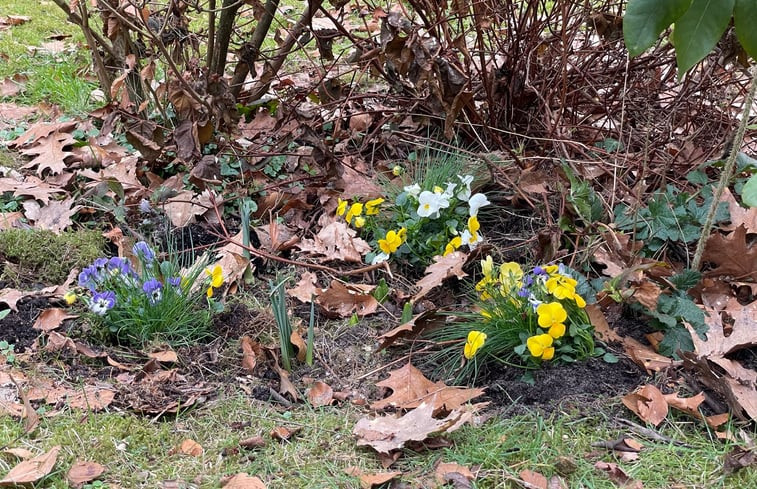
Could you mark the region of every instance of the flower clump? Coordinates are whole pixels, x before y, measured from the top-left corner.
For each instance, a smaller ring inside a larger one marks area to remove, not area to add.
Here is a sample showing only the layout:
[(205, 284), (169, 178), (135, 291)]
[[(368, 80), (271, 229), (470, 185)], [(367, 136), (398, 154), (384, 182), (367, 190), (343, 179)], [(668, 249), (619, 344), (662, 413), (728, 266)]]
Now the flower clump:
[(578, 292), (579, 282), (565, 266), (553, 264), (535, 267), (526, 273), (517, 262), (509, 262), (496, 265), (490, 255), (481, 261), (481, 278), (475, 286), (479, 299), (479, 310), (466, 317), (467, 321), (453, 324), (460, 336), (468, 335), (462, 351), (468, 365), (481, 361), (497, 360), (529, 366), (538, 366), (547, 361), (571, 362), (600, 354), (604, 351), (594, 345), (593, 330), (585, 310), (586, 301)]
[[(218, 309), (218, 305), (211, 300), (213, 289), (221, 286), (223, 282), (222, 270), (218, 266), (202, 275), (208, 257), (203, 257), (187, 270), (180, 270), (177, 265), (168, 260), (159, 261), (153, 249), (147, 243), (140, 241), (131, 249), (135, 258), (136, 268), (129, 259), (117, 257), (97, 259), (78, 275), (79, 290), (65, 293), (64, 301), (71, 306), (79, 299), (86, 305), (96, 326), (103, 326), (96, 331), (113, 337), (120, 343), (141, 343), (155, 339), (173, 342), (187, 342), (207, 336), (212, 312)], [(208, 307), (199, 307), (205, 302)]]
[(388, 202), (383, 197), (363, 202), (338, 199), (336, 214), (344, 219), (351, 226), (373, 236), (374, 251), (366, 255), (366, 260), (373, 265), (398, 256), (411, 264), (428, 264), (435, 255), (447, 255), (461, 248), (473, 250), (483, 241), (478, 215), (480, 209), (491, 203), (483, 193), (472, 193), (473, 175), (457, 176), (457, 181), (446, 183), (444, 187), (438, 185), (425, 190), (417, 183), (406, 185), (393, 202)]

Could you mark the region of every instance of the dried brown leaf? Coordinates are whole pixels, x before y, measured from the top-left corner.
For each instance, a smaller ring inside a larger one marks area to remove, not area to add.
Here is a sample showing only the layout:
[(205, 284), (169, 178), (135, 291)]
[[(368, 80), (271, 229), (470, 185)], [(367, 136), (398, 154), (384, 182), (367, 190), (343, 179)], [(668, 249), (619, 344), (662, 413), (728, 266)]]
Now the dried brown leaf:
[(434, 409), (432, 405), (424, 403), (403, 416), (397, 417), (390, 415), (382, 416), (372, 419), (364, 418), (360, 419), (354, 428), (353, 433), (357, 438), (357, 446), (369, 446), (380, 453), (387, 453), (402, 448), (408, 441), (422, 441), (432, 435), (444, 432), (456, 423), (462, 414), (456, 411), (450, 412), (448, 416), (442, 419), (433, 418)]
[(333, 401), (333, 389), (327, 384), (317, 380), (311, 387), (306, 390), (306, 397), (313, 407), (318, 407), (330, 405)]
[(548, 481), (546, 477), (538, 472), (533, 471), (525, 469), (519, 472), (520, 479), (528, 484), (530, 488), (547, 489)]
[(61, 308), (48, 308), (41, 312), (34, 324), (32, 329), (48, 332), (58, 328), (64, 320), (69, 319), (77, 318), (79, 315), (71, 315), (67, 314), (66, 310)]
[(750, 278), (754, 279), (757, 274), (757, 247), (751, 246), (747, 241), (745, 225), (741, 224), (731, 233), (727, 236), (720, 233), (712, 233), (707, 241), (702, 261), (710, 262), (717, 266), (707, 272), (707, 276), (725, 276), (739, 278)]
[(242, 367), (250, 373), (253, 373), (257, 364), (258, 358), (263, 358), (264, 352), (262, 347), (259, 343), (254, 341), (248, 336), (244, 336), (240, 339), (240, 343), (242, 350)]
[(316, 284), (317, 282), (317, 277), (315, 273), (304, 271), (302, 274), (299, 282), (291, 289), (286, 289), (286, 291), (289, 296), (297, 298), (300, 302), (307, 303), (311, 302), (312, 298), (320, 293), (320, 290)]
[(349, 317), (354, 313), (359, 316), (363, 316), (375, 313), (378, 308), (378, 302), (370, 292), (374, 287), (373, 286), (347, 285), (338, 280), (333, 280), (328, 288), (320, 293), (315, 301), (322, 307), (325, 313), (331, 317)]
[(594, 466), (596, 469), (606, 473), (611, 480), (622, 487), (628, 489), (643, 489), (643, 485), (641, 481), (635, 480), (628, 476), (617, 464), (597, 461)]
[(170, 349), (159, 350), (161, 351), (152, 352), (147, 354), (148, 357), (156, 360), (163, 363), (175, 363), (179, 360), (176, 352)]
[(738, 226), (743, 225), (748, 233), (757, 233), (757, 207), (743, 208), (737, 201), (727, 186), (723, 191), (720, 201), (728, 204), (730, 219), (729, 225), (721, 225), (720, 228), (726, 231), (730, 231), (735, 230)]
[(409, 321), (400, 325), (384, 334), (379, 337), (380, 342), (378, 350), (382, 350), (398, 340), (404, 338), (414, 338), (422, 332), (428, 329), (434, 328), (445, 323), (445, 317), (437, 313), (436, 309), (431, 309), (415, 316)]
[(194, 457), (198, 457), (202, 456), (204, 452), (204, 448), (200, 444), (195, 441), (188, 438), (183, 440), (180, 444), (172, 449), (169, 453), (172, 454), (180, 454), (189, 456)]
[(432, 290), (443, 283), (443, 281), (454, 276), (461, 279), (468, 275), (462, 269), (467, 260), (468, 256), (464, 253), (459, 251), (455, 251), (446, 256), (434, 258), (435, 262), (427, 267), (423, 277), (418, 281), (417, 285), (420, 289), (413, 298), (413, 302), (416, 302), (427, 294)]
[(351, 466), (345, 469), (346, 474), (359, 478), (361, 489), (371, 489), (386, 483), (402, 475), (402, 472), (394, 471), (396, 472), (369, 473), (363, 472), (359, 467)]
[(74, 200), (70, 198), (65, 200), (55, 201), (51, 201), (39, 210), (39, 214), (35, 220), (35, 228), (50, 230), (59, 235), (67, 226), (73, 225), (72, 216), (77, 213), (82, 206), (74, 204)]
[(227, 489), (266, 489), (266, 485), (257, 477), (242, 473), (240, 473), (233, 476), (224, 482), (222, 482), (222, 488)]
[(109, 406), (115, 397), (115, 391), (104, 388), (99, 388), (95, 386), (86, 386), (82, 389), (77, 389), (73, 394), (68, 396), (66, 402), (69, 407), (93, 411), (97, 412)]
[(668, 405), (663, 395), (658, 388), (649, 383), (633, 393), (628, 394), (622, 398), (623, 404), (636, 414), (642, 420), (655, 426), (659, 425), (666, 417), (668, 413)]
[(55, 446), (49, 451), (43, 454), (28, 460), (23, 461), (14, 467), (0, 482), (0, 486), (12, 486), (35, 483), (50, 474), (55, 465), (58, 454), (61, 450), (61, 446)]
[(389, 373), (389, 378), (379, 382), (375, 385), (393, 390), (392, 395), (380, 401), (373, 403), (370, 407), (375, 410), (383, 409), (389, 406), (402, 409), (414, 409), (424, 403), (432, 406), (434, 412), (442, 411), (450, 411), (459, 409), (471, 400), (484, 394), (484, 390), (476, 388), (452, 387), (446, 385), (441, 381), (435, 383), (426, 378), (420, 370), (409, 363), (403, 367)]
[(22, 150), (21, 153), (28, 156), (36, 156), (31, 161), (21, 167), (24, 169), (30, 169), (37, 168), (37, 173), (41, 178), (45, 170), (49, 170), (51, 174), (58, 174), (62, 172), (66, 169), (65, 158), (74, 154), (63, 149), (66, 141), (61, 141), (61, 135), (58, 133), (54, 133), (39, 140), (37, 145)]
[(85, 484), (99, 478), (104, 473), (106, 469), (104, 466), (94, 462), (81, 461), (77, 461), (69, 470), (66, 477), (70, 484), (75, 488), (80, 488)]
[(332, 222), (323, 227), (313, 239), (303, 239), (297, 246), (303, 253), (307, 253), (324, 256), (327, 261), (332, 260), (359, 263), (363, 262), (363, 256), (372, 249), (369, 244), (357, 236), (357, 232), (353, 229), (349, 228), (345, 222), (340, 220)]
[(455, 463), (439, 463), (435, 470), (435, 479), (438, 484), (443, 485), (452, 482), (455, 488), (459, 488), (472, 487), (470, 481), (476, 480), (476, 476), (468, 467)]

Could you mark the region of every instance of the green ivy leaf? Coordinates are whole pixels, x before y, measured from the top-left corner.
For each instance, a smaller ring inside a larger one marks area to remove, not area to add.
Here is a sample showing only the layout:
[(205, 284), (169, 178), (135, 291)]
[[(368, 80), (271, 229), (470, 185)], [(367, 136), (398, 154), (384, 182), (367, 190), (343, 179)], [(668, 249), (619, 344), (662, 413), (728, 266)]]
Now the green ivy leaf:
[(748, 55), (753, 58), (757, 58), (757, 29), (754, 28), (757, 23), (757, 0), (736, 0), (734, 15), (734, 21), (737, 38)]
[(743, 187), (741, 194), (742, 200), (744, 205), (751, 207), (757, 207), (757, 174), (751, 176)]
[(662, 32), (685, 13), (691, 4), (691, 0), (629, 0), (623, 22), (623, 32), (626, 45), (631, 56), (637, 56), (655, 43)]
[(679, 78), (711, 52), (730, 22), (734, 8), (735, 0), (693, 0), (689, 9), (676, 21), (672, 39), (676, 49), (676, 55), (679, 72)]

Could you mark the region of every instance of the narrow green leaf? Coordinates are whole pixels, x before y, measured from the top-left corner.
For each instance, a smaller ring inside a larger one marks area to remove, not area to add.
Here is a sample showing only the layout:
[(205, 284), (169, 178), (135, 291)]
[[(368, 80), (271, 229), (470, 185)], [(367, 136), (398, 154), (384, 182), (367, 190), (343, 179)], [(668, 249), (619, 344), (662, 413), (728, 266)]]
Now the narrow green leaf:
[(661, 32), (663, 31), (684, 14), (691, 4), (693, 0), (629, 0), (623, 22), (623, 30), (625, 42), (629, 53), (632, 57), (640, 54), (656, 42)]
[(744, 49), (750, 57), (757, 60), (757, 27), (757, 0), (736, 0), (734, 15), (734, 19), (736, 34), (739, 41)]
[(678, 68), (680, 77), (711, 52), (729, 24), (734, 8), (735, 0), (693, 0), (689, 9), (676, 21), (672, 39), (675, 46)]

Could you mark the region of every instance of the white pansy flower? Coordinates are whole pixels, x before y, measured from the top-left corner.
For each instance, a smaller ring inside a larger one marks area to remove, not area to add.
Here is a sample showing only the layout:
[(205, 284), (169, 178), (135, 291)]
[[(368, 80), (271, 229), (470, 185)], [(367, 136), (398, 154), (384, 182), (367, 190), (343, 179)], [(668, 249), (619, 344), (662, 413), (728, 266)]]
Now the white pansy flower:
[(442, 193), (436, 193), (428, 191), (422, 191), (418, 198), (419, 206), (417, 212), (418, 216), (423, 217), (428, 217), (435, 219), (438, 215), (440, 209), (449, 207), (449, 199)]
[(389, 255), (383, 252), (380, 253), (374, 256), (373, 260), (371, 261), (371, 265), (382, 263), (388, 260), (389, 256)]
[(461, 186), (456, 197), (462, 201), (469, 201), (471, 194), (471, 184), (474, 178), (474, 177), (470, 175), (463, 176), (457, 175), (461, 182)]
[(468, 201), (469, 207), (469, 216), (477, 216), (479, 209), (484, 206), (490, 204), (490, 203), (485, 195), (481, 193), (477, 193), (470, 197)]
[(403, 189), (405, 192), (417, 199), (419, 195), (421, 192), (421, 187), (417, 183), (412, 185), (406, 186)]
[(443, 195), (448, 199), (454, 196), (454, 192), (457, 185), (453, 183), (448, 182), (447, 185), (446, 189), (444, 190)]
[(482, 239), (481, 235), (477, 232), (471, 233), (469, 229), (462, 230), (461, 236), (462, 244), (468, 246), (471, 251), (475, 249), (481, 241)]

